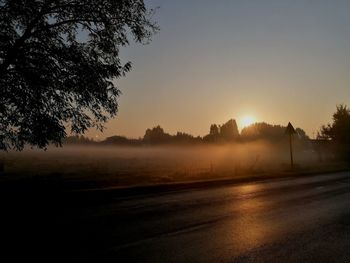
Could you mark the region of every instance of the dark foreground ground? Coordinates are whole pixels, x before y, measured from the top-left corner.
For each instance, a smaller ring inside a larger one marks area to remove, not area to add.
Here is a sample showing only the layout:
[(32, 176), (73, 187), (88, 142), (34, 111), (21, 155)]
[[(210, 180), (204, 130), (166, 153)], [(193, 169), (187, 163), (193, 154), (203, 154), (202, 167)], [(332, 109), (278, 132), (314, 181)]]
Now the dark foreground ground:
[(177, 191), (133, 196), (106, 191), (66, 191), (55, 185), (37, 187), (1, 187), (1, 252), (2, 262), (15, 262), (20, 259), (50, 262), (56, 261), (61, 262), (210, 262), (350, 262), (350, 172), (332, 174), (249, 183)]

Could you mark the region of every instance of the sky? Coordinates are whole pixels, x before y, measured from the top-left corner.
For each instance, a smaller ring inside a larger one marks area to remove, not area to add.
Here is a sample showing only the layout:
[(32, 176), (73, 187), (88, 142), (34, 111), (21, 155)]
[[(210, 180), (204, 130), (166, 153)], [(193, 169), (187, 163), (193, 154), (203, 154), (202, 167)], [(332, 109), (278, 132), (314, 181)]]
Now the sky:
[(159, 125), (167, 132), (173, 134), (179, 131), (201, 136), (208, 134), (211, 123), (221, 124), (232, 118), (237, 120), (239, 128), (242, 128), (241, 119), (248, 115), (252, 116), (258, 122), (263, 121), (273, 124), (287, 125), (289, 121), (296, 127), (302, 127), (310, 137), (314, 137), (322, 124), (329, 123), (338, 103), (350, 104), (350, 1), (346, 0), (215, 0), (146, 0), (146, 5), (150, 8), (158, 7), (154, 19), (161, 28), (148, 45), (132, 44), (122, 50), (123, 62), (132, 61), (133, 69), (123, 78), (116, 81), (122, 93), (119, 99), (119, 112), (116, 118), (109, 120), (103, 134), (91, 129), (86, 135), (100, 139), (117, 134), (134, 138), (143, 137), (146, 129)]

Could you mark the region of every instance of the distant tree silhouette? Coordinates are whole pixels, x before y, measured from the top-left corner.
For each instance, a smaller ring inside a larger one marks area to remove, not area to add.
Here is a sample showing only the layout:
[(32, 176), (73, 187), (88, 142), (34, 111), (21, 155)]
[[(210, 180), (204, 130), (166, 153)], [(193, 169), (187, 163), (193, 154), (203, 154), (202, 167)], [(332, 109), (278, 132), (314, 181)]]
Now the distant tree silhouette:
[(306, 133), (303, 129), (299, 128), (296, 128), (295, 130), (297, 135), (299, 139), (303, 140), (307, 140), (311, 139), (306, 135)]
[(162, 129), (159, 125), (151, 129), (147, 129), (143, 138), (143, 141), (150, 144), (158, 144), (169, 143), (171, 140), (171, 134), (170, 136), (167, 132), (166, 134), (163, 129)]
[[(276, 141), (285, 139), (285, 133), (286, 127), (279, 125), (273, 125), (263, 122), (259, 122), (261, 123), (256, 123), (248, 126), (242, 129), (241, 134), (241, 139), (245, 141), (257, 140), (261, 140)], [(305, 131), (300, 128), (296, 128), (297, 135), (296, 139), (304, 140), (308, 139), (307, 135), (306, 135)]]
[(213, 124), (210, 126), (210, 130), (208, 135), (204, 136), (203, 139), (206, 142), (214, 143), (217, 142), (227, 142), (235, 140), (239, 138), (239, 133), (236, 121), (232, 119), (220, 126)]
[(202, 138), (200, 137), (195, 137), (192, 135), (182, 132), (176, 132), (178, 133), (174, 136), (172, 136), (172, 143), (177, 144), (185, 144), (198, 143), (202, 141)]
[(82, 135), (76, 135), (74, 136), (69, 136), (64, 139), (63, 140), (63, 144), (79, 144), (84, 145), (97, 143), (92, 139), (90, 139)]
[(215, 136), (219, 136), (219, 128), (216, 124), (212, 124), (210, 127), (210, 133), (208, 134)]
[(120, 136), (116, 135), (115, 136), (107, 137), (103, 142), (102, 140), (101, 144), (114, 145), (120, 145), (135, 146), (140, 145), (142, 141), (139, 139), (131, 139), (124, 136)]
[(81, 1), (59, 0), (0, 0), (0, 149), (22, 149), (25, 143), (33, 146), (44, 147), (51, 143), (59, 145), (66, 136), (66, 127), (74, 133), (81, 134), (92, 126), (102, 130), (107, 119), (116, 115), (118, 107), (117, 99), (120, 92), (113, 80), (122, 76), (132, 68), (130, 62), (123, 64), (119, 56), (120, 48), (129, 44), (128, 36), (134, 37), (135, 41), (144, 43), (148, 41), (157, 28), (151, 20), (151, 13), (147, 11), (143, 0), (89, 0)]
[(212, 124), (210, 127), (209, 134), (203, 137), (203, 139), (205, 142), (209, 142), (212, 143), (217, 142), (219, 141), (220, 133), (219, 126), (215, 124)]
[(230, 119), (230, 120), (223, 124), (220, 128), (220, 138), (225, 141), (231, 141), (239, 138), (239, 133), (236, 121), (234, 119)]
[(278, 140), (282, 138), (284, 138), (285, 127), (284, 127), (280, 125), (273, 125), (263, 122), (259, 122), (261, 123), (255, 123), (246, 127), (242, 129), (241, 134), (241, 138), (244, 140), (255, 140), (259, 139), (268, 140)]

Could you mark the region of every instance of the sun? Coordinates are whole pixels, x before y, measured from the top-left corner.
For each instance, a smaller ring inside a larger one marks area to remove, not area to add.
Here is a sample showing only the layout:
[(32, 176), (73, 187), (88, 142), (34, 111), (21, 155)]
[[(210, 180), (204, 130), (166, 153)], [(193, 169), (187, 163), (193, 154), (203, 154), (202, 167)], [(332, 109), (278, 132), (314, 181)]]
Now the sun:
[(240, 121), (241, 127), (242, 128), (246, 127), (254, 123), (255, 123), (255, 119), (254, 117), (250, 115), (245, 115), (247, 116), (242, 117)]

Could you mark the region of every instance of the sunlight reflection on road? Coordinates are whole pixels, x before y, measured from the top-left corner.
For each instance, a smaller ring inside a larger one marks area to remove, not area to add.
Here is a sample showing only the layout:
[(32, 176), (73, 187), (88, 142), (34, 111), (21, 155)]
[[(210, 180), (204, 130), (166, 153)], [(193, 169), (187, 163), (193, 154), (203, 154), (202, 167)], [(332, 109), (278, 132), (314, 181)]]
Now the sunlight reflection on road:
[[(119, 203), (118, 218), (118, 240), (127, 240), (135, 232), (135, 238), (133, 243), (120, 242), (114, 251), (119, 257), (127, 256), (140, 262), (228, 262), (234, 258), (239, 257), (266, 245), (277, 244), (284, 240), (289, 240), (303, 231), (311, 231), (316, 226), (328, 224), (349, 207), (349, 184), (339, 184), (338, 181), (345, 182), (349, 178), (347, 173), (322, 176), (246, 184), (201, 190), (171, 193), (161, 196), (155, 196), (132, 199)], [(131, 218), (123, 221), (120, 217), (122, 211), (130, 213)], [(143, 220), (129, 220), (139, 217)], [(144, 233), (144, 238), (140, 238), (140, 233)], [(135, 204), (140, 206), (135, 210)], [(323, 189), (318, 187), (324, 185)]]

